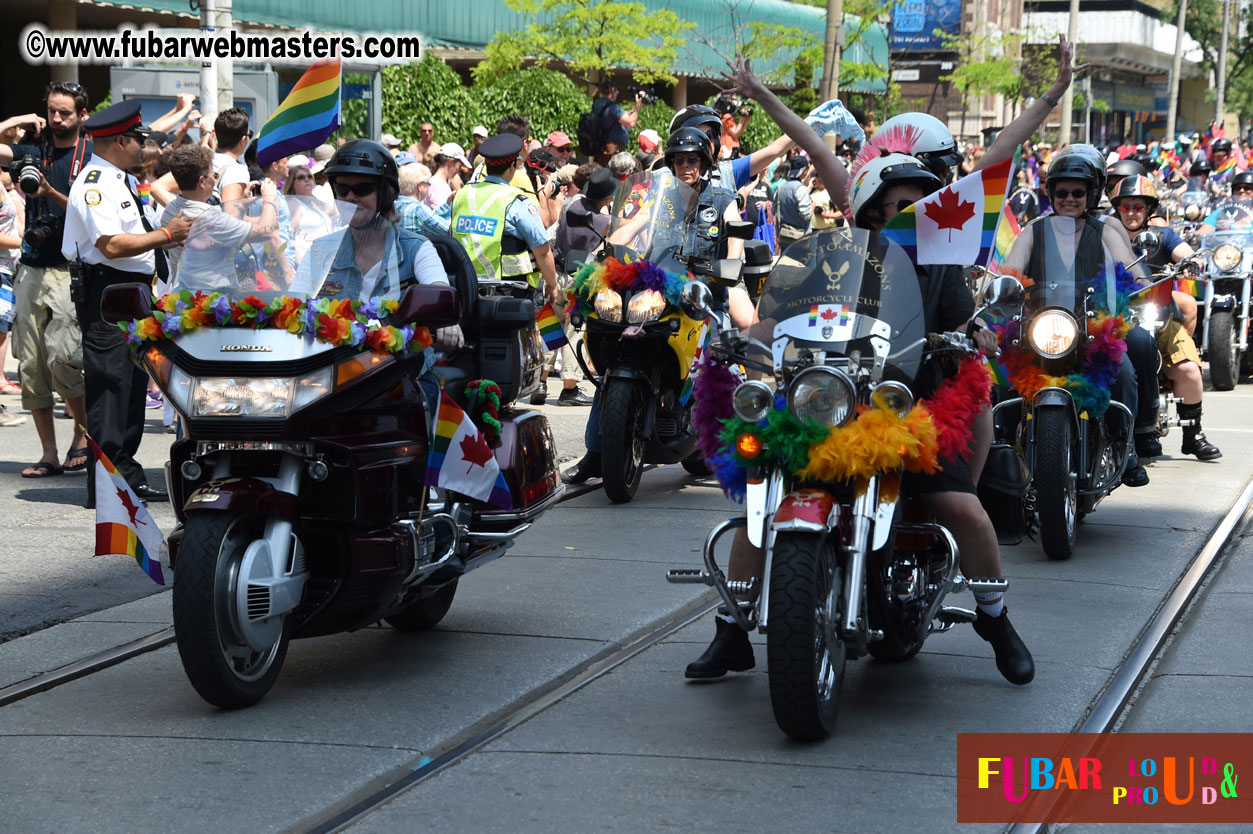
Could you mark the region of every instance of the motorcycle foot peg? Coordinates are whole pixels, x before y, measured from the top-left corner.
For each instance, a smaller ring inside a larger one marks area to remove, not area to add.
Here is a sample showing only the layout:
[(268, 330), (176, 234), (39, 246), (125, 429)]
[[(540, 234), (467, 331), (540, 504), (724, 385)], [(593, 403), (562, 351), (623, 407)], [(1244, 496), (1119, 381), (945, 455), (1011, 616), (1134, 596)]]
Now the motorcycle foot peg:
[(971, 610), (952, 606), (943, 606), (936, 614), (935, 619), (948, 626), (960, 623), (973, 623), (976, 618), (976, 612)]
[(758, 585), (758, 580), (755, 576), (746, 581), (728, 581), (727, 586), (731, 593), (735, 595), (747, 595), (755, 591)]
[(676, 584), (700, 584), (713, 585), (712, 577), (704, 571), (697, 569), (672, 569), (668, 571), (666, 578), (668, 582)]
[(993, 593), (1006, 591), (1008, 586), (1008, 580), (1004, 578), (992, 577), (972, 577), (967, 579), (966, 584), (967, 588), (973, 593), (983, 592), (984, 593)]

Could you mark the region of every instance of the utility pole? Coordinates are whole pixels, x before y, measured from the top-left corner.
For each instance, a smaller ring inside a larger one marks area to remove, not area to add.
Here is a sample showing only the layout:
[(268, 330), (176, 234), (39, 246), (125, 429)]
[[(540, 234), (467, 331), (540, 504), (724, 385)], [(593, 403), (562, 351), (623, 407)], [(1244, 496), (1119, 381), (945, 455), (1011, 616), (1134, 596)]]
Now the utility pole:
[(820, 99), (824, 102), (837, 98), (839, 90), (839, 80), (840, 64), (845, 38), (843, 19), (843, 0), (827, 0), (823, 74), (820, 87)]
[(1226, 72), (1228, 60), (1228, 43), (1230, 23), (1230, 0), (1221, 0), (1223, 4), (1223, 24), (1221, 32), (1215, 103), (1215, 121), (1221, 125), (1224, 121)]
[(1092, 90), (1091, 73), (1089, 72), (1084, 79), (1085, 84), (1084, 99), (1085, 108), (1084, 109), (1085, 122), (1084, 127), (1084, 144), (1091, 144), (1091, 120), (1092, 98)]
[[(1058, 144), (1060, 146), (1071, 143), (1072, 139), (1073, 99), (1074, 84), (1067, 87), (1061, 102), (1061, 126)], [(1070, 0), (1068, 32), (1068, 42), (1074, 45), (1077, 40), (1077, 35), (1079, 8), (1079, 0)]]
[[(209, 57), (201, 63), (199, 92), (200, 104), (199, 109), (203, 117), (211, 125), (218, 115), (218, 91), (216, 57)], [(203, 0), (200, 7), (201, 21), (201, 31), (203, 36), (211, 36), (215, 33), (216, 17), (216, 0)]]
[(1164, 138), (1168, 141), (1174, 141), (1177, 117), (1183, 42), (1185, 30), (1187, 7), (1187, 0), (1180, 0), (1175, 49), (1170, 80), (1168, 115)]

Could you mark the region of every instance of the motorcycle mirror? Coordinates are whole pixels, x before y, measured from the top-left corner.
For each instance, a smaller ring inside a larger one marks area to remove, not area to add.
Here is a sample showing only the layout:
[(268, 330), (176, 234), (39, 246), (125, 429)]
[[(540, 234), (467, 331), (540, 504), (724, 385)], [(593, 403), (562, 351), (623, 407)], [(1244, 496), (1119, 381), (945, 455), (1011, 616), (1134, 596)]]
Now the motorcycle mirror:
[(754, 236), (755, 227), (752, 222), (740, 220), (726, 222), (724, 229), (724, 237), (729, 238), (736, 238), (744, 240), (752, 240)]
[(150, 287), (140, 283), (127, 283), (125, 284), (115, 284), (104, 288), (100, 304), (101, 318), (108, 324), (117, 324), (121, 322), (146, 318), (152, 315), (152, 296)]
[(739, 259), (720, 259), (715, 262), (711, 271), (713, 280), (720, 285), (733, 286), (737, 284), (740, 278), (743, 267), (743, 261)]
[(397, 310), (392, 317), (397, 325), (420, 324), (429, 328), (438, 328), (459, 324), (461, 317), (461, 309), (460, 300), (455, 289), (450, 286), (442, 284), (413, 285), (402, 294)]
[(578, 228), (591, 228), (593, 225), (593, 219), (592, 212), (586, 209), (571, 207), (566, 211), (567, 225)]
[(708, 287), (701, 281), (693, 280), (685, 284), (681, 291), (681, 305), (685, 314), (694, 319), (706, 319), (713, 316), (712, 303), (712, 294)]
[(580, 267), (591, 260), (591, 254), (585, 250), (572, 250), (567, 253), (563, 266), (566, 273), (572, 275), (577, 272)]
[(999, 276), (990, 281), (984, 290), (984, 302), (988, 310), (998, 317), (1009, 317), (1020, 311), (1025, 300), (1026, 293), (1022, 283), (1010, 276)]
[(1162, 243), (1162, 239), (1159, 233), (1151, 230), (1145, 230), (1136, 235), (1133, 245), (1133, 250), (1140, 260), (1154, 257), (1160, 250)]

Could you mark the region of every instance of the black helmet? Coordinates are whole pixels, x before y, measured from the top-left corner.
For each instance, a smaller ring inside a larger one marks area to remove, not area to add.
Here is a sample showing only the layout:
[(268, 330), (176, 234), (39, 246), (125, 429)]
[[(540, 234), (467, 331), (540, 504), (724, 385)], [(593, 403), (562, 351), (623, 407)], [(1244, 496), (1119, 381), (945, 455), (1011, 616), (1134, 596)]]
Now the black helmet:
[(1253, 186), (1253, 170), (1238, 172), (1232, 179), (1231, 183), (1233, 190), (1237, 186), (1241, 185), (1248, 186)]
[(1120, 179), (1133, 176), (1147, 176), (1148, 172), (1144, 165), (1137, 160), (1131, 158), (1127, 158), (1118, 161), (1109, 166), (1106, 171), (1107, 177), (1111, 179)]
[(378, 178), (382, 180), (378, 205), (380, 213), (389, 213), (399, 192), (398, 169), (394, 157), (381, 143), (361, 139), (348, 142), (339, 148), (328, 162), (325, 172), (333, 187), (335, 179), (342, 175), (354, 175)]
[(1210, 144), (1211, 152), (1223, 152), (1229, 154), (1232, 152), (1232, 142), (1227, 139), (1219, 139)]
[(1206, 159), (1202, 158), (1193, 162), (1190, 169), (1190, 176), (1199, 176), (1203, 174), (1207, 175), (1213, 173), (1213, 165)]
[(1095, 209), (1104, 187), (1105, 177), (1104, 159), (1094, 146), (1083, 144), (1075, 144), (1064, 147), (1055, 154), (1049, 166), (1046, 176), (1046, 188), (1051, 197), (1056, 183), (1061, 180), (1079, 180), (1088, 183), (1087, 198), (1087, 207), (1089, 211)]
[(695, 127), (699, 128), (705, 125), (710, 125), (714, 129), (713, 140), (720, 143), (722, 130), (722, 123), (721, 119), (715, 110), (707, 105), (699, 104), (685, 107), (677, 113), (672, 119), (669, 126), (669, 134), (673, 135), (676, 131), (684, 127)]
[(667, 166), (674, 170), (673, 166), (670, 161), (673, 154), (691, 152), (699, 152), (702, 158), (702, 173), (706, 172), (712, 168), (714, 162), (711, 151), (711, 145), (709, 137), (699, 128), (689, 126), (682, 127), (671, 133), (664, 150), (664, 155)]

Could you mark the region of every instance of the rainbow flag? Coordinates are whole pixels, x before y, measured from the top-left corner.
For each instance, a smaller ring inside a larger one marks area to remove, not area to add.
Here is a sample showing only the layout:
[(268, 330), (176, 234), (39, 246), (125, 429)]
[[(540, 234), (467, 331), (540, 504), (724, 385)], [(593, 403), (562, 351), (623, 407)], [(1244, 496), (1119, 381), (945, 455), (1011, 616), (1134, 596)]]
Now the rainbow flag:
[(89, 435), (84, 435), (95, 457), (93, 477), (96, 508), (95, 555), (122, 555), (132, 557), (147, 575), (160, 586), (165, 584), (159, 558), (163, 535), (141, 501), (107, 456)]
[(1176, 280), (1175, 285), (1175, 289), (1180, 292), (1186, 293), (1195, 298), (1199, 299), (1203, 297), (1204, 289), (1202, 282), (1194, 279), (1185, 279), (1181, 278)]
[(447, 393), (442, 392), (433, 440), (427, 457), (427, 482), (506, 509), (513, 509), (511, 493), (493, 452), (471, 419)]
[(1220, 166), (1214, 172), (1210, 179), (1216, 181), (1223, 179), (1236, 173), (1237, 161), (1233, 154)]
[(809, 314), (808, 326), (813, 327), (817, 326), (819, 311), (819, 305), (812, 305)]
[(1002, 162), (966, 176), (901, 211), (887, 223), (881, 234), (901, 246), (917, 265), (936, 264), (954, 264), (965, 265), (986, 264), (994, 246), (999, 222), (1002, 217), (1010, 183), (1013, 160), (1008, 158)]
[(146, 182), (142, 182), (137, 185), (136, 193), (142, 206), (146, 208), (150, 203), (150, 184)]
[(991, 372), (994, 384), (999, 386), (1008, 388), (1012, 387), (1009, 382), (1004, 368), (1000, 363), (985, 356), (984, 360)]
[(321, 145), (339, 126), (340, 100), (340, 61), (332, 60), (315, 64), (303, 74), (292, 90), (262, 127), (258, 137), (257, 153), (259, 165), (263, 168), (281, 158)]
[(1007, 262), (1008, 256), (1014, 244), (1021, 233), (1021, 228), (1016, 217), (1011, 208), (1010, 204), (1006, 202), (996, 230), (994, 250), (991, 262), (1002, 265)]
[(557, 316), (550, 302), (546, 302), (537, 315), (537, 327), (548, 351), (556, 350), (568, 344), (568, 340)]
[(1171, 302), (1172, 298), (1173, 284), (1172, 280), (1166, 279), (1150, 285), (1132, 294), (1130, 300), (1133, 305), (1147, 302), (1156, 304), (1160, 307), (1167, 307)]

